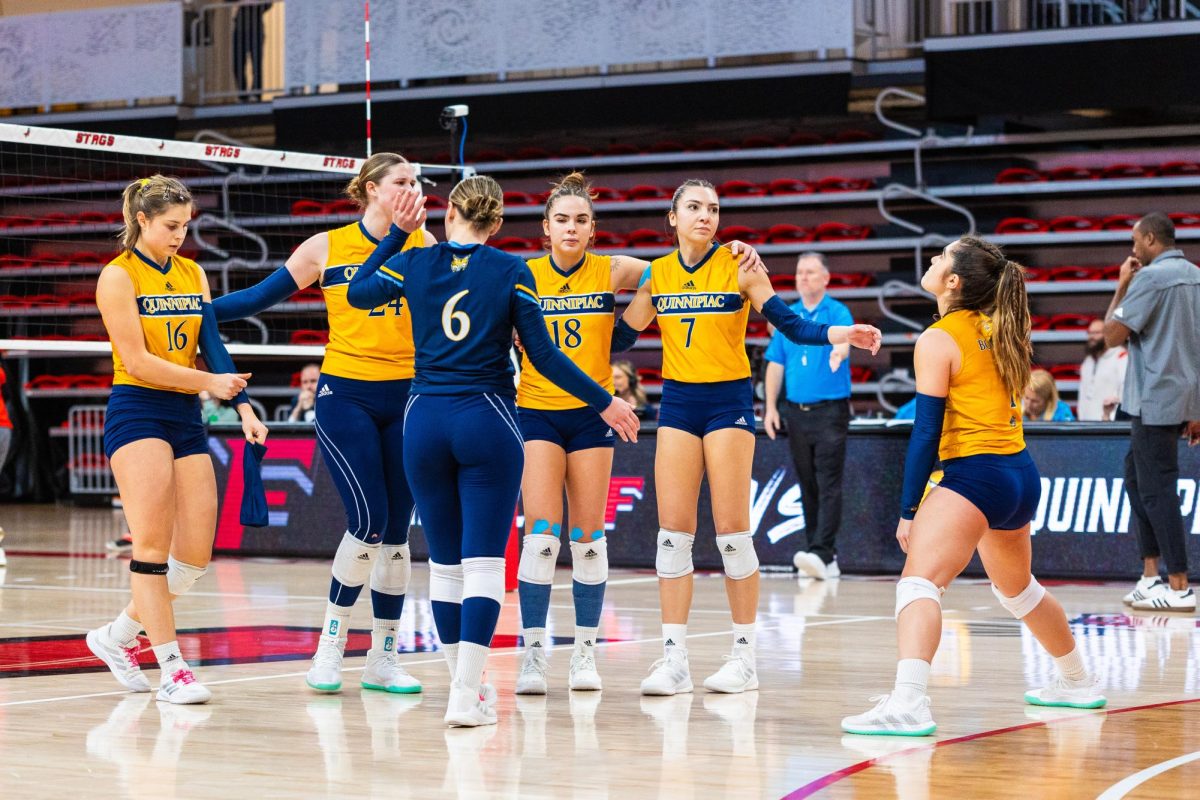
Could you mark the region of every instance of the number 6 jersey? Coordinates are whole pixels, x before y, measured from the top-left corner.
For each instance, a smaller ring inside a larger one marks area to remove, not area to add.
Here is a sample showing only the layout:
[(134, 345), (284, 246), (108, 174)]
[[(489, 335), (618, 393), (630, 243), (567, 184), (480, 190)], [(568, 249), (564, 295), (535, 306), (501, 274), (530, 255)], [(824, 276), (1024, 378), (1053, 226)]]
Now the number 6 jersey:
[[(611, 392), (613, 388), (610, 354), (614, 317), (615, 299), (611, 287), (611, 257), (587, 252), (579, 263), (566, 269), (561, 268), (550, 255), (529, 260), (527, 264), (534, 278), (548, 332), (557, 347), (591, 378)], [(517, 402), (520, 407), (541, 410), (567, 410), (585, 407), (585, 403), (560, 388), (541, 374), (527, 357), (523, 356)]]

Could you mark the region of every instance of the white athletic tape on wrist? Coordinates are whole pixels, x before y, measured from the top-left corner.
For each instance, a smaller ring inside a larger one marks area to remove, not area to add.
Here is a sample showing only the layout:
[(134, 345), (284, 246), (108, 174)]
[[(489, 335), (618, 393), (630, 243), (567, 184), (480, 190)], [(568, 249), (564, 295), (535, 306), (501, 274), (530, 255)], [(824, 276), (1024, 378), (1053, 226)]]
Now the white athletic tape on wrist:
[(1007, 610), (1018, 620), (1022, 619), (1034, 610), (1045, 596), (1046, 592), (1045, 588), (1039, 584), (1035, 577), (1031, 576), (1029, 585), (1020, 593), (1013, 598), (1005, 597), (993, 583), (991, 587), (993, 592), (1003, 607)]
[(748, 531), (731, 534), (724, 534), (716, 536), (716, 543), (721, 554), (725, 573), (730, 579), (741, 580), (750, 577), (759, 569), (759, 563), (752, 537)]
[(411, 576), (411, 564), (409, 543), (399, 545), (382, 545), (379, 557), (376, 561), (370, 577), (370, 588), (374, 591), (395, 596), (406, 594)]
[(897, 619), (901, 612), (910, 604), (918, 600), (927, 599), (934, 601), (940, 606), (942, 591), (930, 581), (924, 578), (912, 576), (900, 579), (896, 587), (896, 600), (895, 615)]
[(369, 544), (346, 532), (335, 554), (332, 569), (333, 577), (343, 585), (349, 587), (360, 587), (366, 583), (371, 573), (372, 564), (380, 549), (381, 544)]
[(607, 582), (609, 565), (607, 550), (607, 540), (603, 538), (592, 542), (571, 542), (570, 546), (572, 558), (572, 576), (574, 581), (586, 585), (598, 585)]
[(524, 537), (518, 571), (518, 580), (529, 583), (544, 585), (552, 584), (557, 560), (561, 545), (560, 538), (546, 534), (529, 534)]
[(463, 568), (461, 564), (449, 565), (439, 564), (431, 560), (428, 562), (430, 571), (429, 584), (429, 591), (430, 601), (443, 602), (461, 604), (463, 595)]
[(674, 578), (681, 577), (691, 574), (694, 569), (692, 554), (694, 539), (694, 534), (675, 531), (660, 528), (657, 539), (656, 568), (658, 576), (662, 578)]
[(463, 577), (463, 600), (473, 597), (481, 597), (493, 600), (498, 604), (503, 605), (505, 590), (504, 584), (505, 562), (503, 557), (475, 557), (463, 559), (462, 565)]
[(200, 578), (206, 574), (207, 568), (201, 568), (186, 564), (169, 555), (168, 560), (167, 583), (170, 594), (180, 596), (188, 592)]

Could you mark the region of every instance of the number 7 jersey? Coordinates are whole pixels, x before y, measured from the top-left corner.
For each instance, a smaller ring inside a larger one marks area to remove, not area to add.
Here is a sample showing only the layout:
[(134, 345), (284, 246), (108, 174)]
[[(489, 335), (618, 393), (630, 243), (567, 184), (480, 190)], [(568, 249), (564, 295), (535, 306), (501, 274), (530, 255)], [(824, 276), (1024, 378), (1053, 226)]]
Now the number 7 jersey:
[[(370, 381), (411, 379), (414, 375), (414, 347), (411, 320), (404, 297), (374, 309), (362, 310), (350, 306), (346, 298), (347, 285), (362, 263), (371, 255), (378, 243), (359, 221), (328, 232), (329, 248), (326, 264), (320, 276), (320, 284), (325, 300), (330, 335), (321, 372), (345, 378)], [(424, 231), (414, 231), (408, 238), (402, 250), (424, 246)]]
[(744, 379), (751, 375), (745, 344), (746, 328), (750, 305), (742, 296), (739, 287), (739, 265), (729, 249), (715, 244), (694, 267), (685, 266), (678, 250), (653, 261), (650, 268), (650, 289), (662, 338), (664, 379), (689, 383), (710, 383)]
[[(590, 377), (611, 393), (613, 389), (612, 370), (610, 363), (611, 340), (614, 321), (615, 299), (612, 291), (611, 258), (587, 252), (579, 263), (565, 270), (558, 266), (549, 255), (529, 260), (527, 264), (534, 278), (548, 332), (557, 347)], [(519, 407), (541, 410), (567, 410), (585, 407), (585, 403), (557, 386), (540, 373), (528, 358), (523, 355), (517, 401)]]

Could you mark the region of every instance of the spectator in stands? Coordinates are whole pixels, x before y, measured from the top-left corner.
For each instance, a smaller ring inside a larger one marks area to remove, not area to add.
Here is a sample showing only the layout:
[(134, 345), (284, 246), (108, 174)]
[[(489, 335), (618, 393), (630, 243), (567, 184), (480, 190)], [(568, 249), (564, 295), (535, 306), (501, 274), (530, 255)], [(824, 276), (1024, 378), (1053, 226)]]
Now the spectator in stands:
[(612, 363), (612, 370), (615, 396), (625, 400), (632, 405), (639, 419), (653, 418), (653, 409), (649, 402), (645, 391), (640, 385), (640, 380), (637, 372), (630, 361), (623, 360)]
[(199, 396), (201, 404), (201, 416), (206, 424), (240, 423), (240, 417), (235, 409), (226, 404), (219, 398), (211, 395), (205, 391), (200, 391)]
[(1126, 348), (1122, 346), (1108, 348), (1104, 336), (1104, 319), (1094, 319), (1089, 325), (1087, 335), (1086, 356), (1081, 365), (1078, 399), (1078, 418), (1082, 421), (1108, 421), (1113, 419), (1116, 408), (1120, 401), (1128, 361)]
[(315, 419), (315, 402), (318, 382), (320, 375), (320, 364), (310, 363), (301, 369), (300, 385), (301, 389), (288, 417), (288, 422), (298, 422), (313, 423)]
[[(836, 563), (836, 538), (842, 515), (842, 479), (850, 414), (849, 401), (851, 386), (848, 344), (819, 346), (798, 345), (775, 333), (763, 357), (767, 360), (764, 429), (772, 440), (781, 426), (777, 402), (786, 377), (786, 402), (782, 413), (788, 429), (788, 440), (800, 484), (809, 550), (797, 552), (793, 561), (800, 573), (820, 580), (841, 575)], [(811, 252), (801, 254), (796, 265), (796, 283), (799, 299), (790, 309), (803, 319), (830, 325), (854, 325), (853, 318), (846, 306), (826, 294), (830, 271), (824, 255)]]
[[(1132, 230), (1133, 252), (1121, 266), (1117, 287), (1107, 312), (1104, 330), (1107, 346), (1116, 347), (1128, 343), (1129, 360), (1120, 408), (1131, 416), (1131, 448), (1125, 462), (1125, 482), (1144, 568), (1141, 580), (1123, 600), (1136, 609), (1195, 612), (1196, 596), (1188, 586), (1186, 539), (1177, 489), (1179, 474), (1177, 439), (1183, 429), (1192, 445), (1200, 443), (1200, 291), (1200, 271), (1175, 245), (1175, 227), (1167, 215), (1156, 212), (1143, 217)], [(1164, 584), (1159, 574), (1160, 557), (1165, 559), (1169, 582)]]
[[(271, 3), (239, 5), (233, 17), (232, 38), (233, 72), (239, 96), (244, 95), (244, 99), (253, 102), (259, 102), (262, 85), (264, 26), (264, 16), (271, 7)], [(251, 78), (247, 81), (246, 66), (248, 60), (251, 68)], [(226, 0), (226, 2), (239, 2), (239, 0)]]
[(1046, 421), (1057, 422), (1076, 421), (1069, 406), (1061, 399), (1053, 376), (1045, 369), (1034, 369), (1031, 374), (1030, 382), (1024, 393), (1024, 414), (1026, 419), (1032, 421)]

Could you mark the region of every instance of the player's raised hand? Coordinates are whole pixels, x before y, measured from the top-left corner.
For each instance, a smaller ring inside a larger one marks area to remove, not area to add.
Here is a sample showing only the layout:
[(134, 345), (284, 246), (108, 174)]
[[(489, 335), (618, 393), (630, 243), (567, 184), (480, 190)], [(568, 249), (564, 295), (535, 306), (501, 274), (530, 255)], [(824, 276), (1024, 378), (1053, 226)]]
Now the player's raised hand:
[(395, 225), (406, 233), (410, 233), (422, 227), (425, 223), (427, 215), (425, 207), (426, 197), (420, 190), (414, 187), (407, 187), (400, 190), (397, 194), (391, 220)]
[[(881, 345), (882, 339), (881, 331), (874, 326), (865, 324), (856, 324), (849, 326), (836, 326), (831, 331), (830, 339), (831, 343), (838, 344), (844, 342), (861, 349), (869, 350), (873, 355), (877, 353)], [(834, 341), (835, 335), (838, 341)]]
[(614, 397), (608, 408), (600, 415), (606, 424), (618, 433), (622, 440), (629, 442), (636, 442), (640, 423), (631, 404), (620, 398)]
[(767, 269), (756, 249), (750, 245), (738, 240), (734, 240), (729, 243), (730, 252), (734, 255), (738, 257), (739, 266), (742, 271), (749, 272), (759, 271), (767, 272)]
[(212, 395), (224, 400), (230, 400), (247, 386), (247, 382), (251, 378), (252, 373), (235, 374), (231, 373), (210, 375), (208, 391)]

